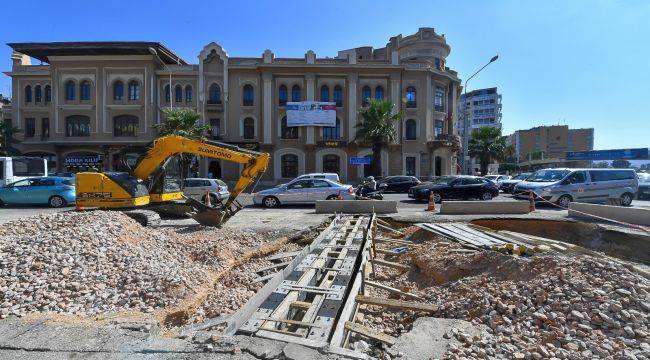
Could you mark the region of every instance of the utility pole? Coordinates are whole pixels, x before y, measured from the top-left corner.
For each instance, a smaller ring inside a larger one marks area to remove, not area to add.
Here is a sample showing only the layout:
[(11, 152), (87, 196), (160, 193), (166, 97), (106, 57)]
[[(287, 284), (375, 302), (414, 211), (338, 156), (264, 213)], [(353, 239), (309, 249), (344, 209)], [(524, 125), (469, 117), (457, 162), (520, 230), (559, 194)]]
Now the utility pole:
[(499, 56), (496, 55), (491, 58), (489, 62), (482, 67), (467, 79), (465, 80), (463, 100), (463, 154), (462, 156), (463, 166), (462, 166), (464, 174), (469, 174), (468, 164), (467, 163), (468, 153), (469, 133), (468, 135), (469, 127), (469, 123), (468, 119), (469, 115), (467, 101), (467, 83), (480, 72), (489, 65), (497, 60)]

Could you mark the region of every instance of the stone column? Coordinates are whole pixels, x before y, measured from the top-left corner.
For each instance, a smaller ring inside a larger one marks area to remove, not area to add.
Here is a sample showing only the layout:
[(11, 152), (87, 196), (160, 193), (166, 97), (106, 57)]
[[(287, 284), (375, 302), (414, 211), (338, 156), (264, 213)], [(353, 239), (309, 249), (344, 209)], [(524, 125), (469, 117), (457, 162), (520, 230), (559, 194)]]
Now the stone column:
[(263, 82), (263, 144), (272, 144), (272, 80), (273, 76), (270, 72), (266, 72), (262, 74)]
[(458, 119), (458, 115), (457, 92), (458, 88), (456, 82), (451, 82), (449, 89), (449, 94), (447, 95), (451, 98), (451, 102), (447, 110), (448, 114), (450, 111), (452, 115), (448, 123), (447, 134), (454, 134), (453, 127), (456, 123)]
[[(391, 77), (390, 82), (391, 90), (391, 100), (393, 104), (393, 113), (400, 111), (401, 107), (401, 92), (400, 79)], [(402, 141), (402, 135), (400, 131), (399, 121), (394, 123), (394, 128), (397, 134), (394, 144), (400, 144)]]
[(356, 135), (357, 113), (357, 90), (358, 74), (350, 74), (348, 77), (348, 104), (347, 102), (348, 110), (348, 142), (353, 141)]
[[(314, 96), (315, 76), (314, 74), (305, 74), (306, 86), (306, 101), (314, 101)], [(314, 126), (308, 126), (306, 132), (307, 130), (306, 139), (306, 145), (314, 145), (315, 143)]]
[(425, 137), (426, 141), (434, 140), (435, 136), (433, 129), (433, 96), (432, 81), (431, 77), (427, 72), (427, 75), (424, 89), (423, 90), (424, 99), (418, 99), (418, 107), (423, 106), (426, 114), (425, 121)]

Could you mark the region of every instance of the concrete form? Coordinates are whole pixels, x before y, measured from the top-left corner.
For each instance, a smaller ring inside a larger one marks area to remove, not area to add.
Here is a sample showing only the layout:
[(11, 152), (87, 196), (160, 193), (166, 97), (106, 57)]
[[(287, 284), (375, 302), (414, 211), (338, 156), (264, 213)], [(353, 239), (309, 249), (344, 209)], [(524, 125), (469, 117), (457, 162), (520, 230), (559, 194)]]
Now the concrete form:
[[(585, 218), (595, 220), (600, 220), (607, 219), (634, 224), (641, 225), (650, 226), (650, 209), (627, 207), (603, 205), (580, 203), (574, 203), (569, 204), (569, 216), (576, 218)], [(594, 216), (600, 217), (601, 219), (594, 218)], [(595, 215), (590, 217), (588, 214)]]

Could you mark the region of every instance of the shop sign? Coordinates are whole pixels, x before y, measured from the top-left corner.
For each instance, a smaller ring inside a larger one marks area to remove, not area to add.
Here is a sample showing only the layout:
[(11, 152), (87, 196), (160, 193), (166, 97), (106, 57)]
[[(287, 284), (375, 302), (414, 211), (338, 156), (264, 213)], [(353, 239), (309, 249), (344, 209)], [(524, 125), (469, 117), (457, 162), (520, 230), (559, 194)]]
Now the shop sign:
[(332, 148), (337, 147), (344, 147), (348, 144), (344, 141), (329, 140), (325, 141), (318, 141), (317, 144), (320, 147), (328, 147)]
[(64, 162), (64, 166), (100, 166), (102, 163), (102, 155), (71, 155), (65, 157)]

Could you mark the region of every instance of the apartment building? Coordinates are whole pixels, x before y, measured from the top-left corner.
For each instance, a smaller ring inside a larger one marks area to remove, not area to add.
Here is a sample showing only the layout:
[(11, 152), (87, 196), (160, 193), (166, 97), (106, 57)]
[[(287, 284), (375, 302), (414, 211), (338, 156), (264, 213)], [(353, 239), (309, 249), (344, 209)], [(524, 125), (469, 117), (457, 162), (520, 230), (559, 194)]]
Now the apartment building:
[(594, 128), (571, 129), (566, 125), (555, 125), (553, 126), (542, 126), (536, 127), (526, 130), (519, 130), (510, 135), (510, 141), (514, 146), (517, 159), (520, 165), (535, 168), (547, 166), (562, 166), (585, 167), (590, 166), (589, 162), (580, 161), (566, 162), (566, 153), (574, 151), (588, 151), (593, 150), (594, 144)]
[(10, 120), (11, 118), (11, 99), (0, 94), (0, 121), (4, 121), (5, 119)]
[[(189, 63), (161, 44), (153, 42), (107, 42), (11, 43), (13, 68), (6, 75), (11, 76), (14, 101), (12, 111), (13, 123), (22, 129), (20, 149), (25, 154), (47, 157), (54, 169), (75, 171), (87, 169), (121, 170), (125, 162), (132, 164), (157, 135), (154, 125), (163, 121), (161, 110), (168, 107), (186, 107), (199, 112), (204, 123), (210, 126), (209, 138), (271, 153), (271, 165), (260, 182), (268, 185), (286, 181), (302, 173), (320, 171), (337, 172), (344, 181), (356, 182), (367, 174), (368, 166), (350, 165), (350, 158), (368, 156), (372, 153), (370, 145), (355, 139), (358, 110), (368, 104), (368, 99), (390, 99), (405, 116), (397, 126), (398, 139), (383, 150), (381, 159), (383, 175), (406, 174), (424, 177), (454, 173), (459, 142), (453, 131), (460, 86), (458, 75), (444, 64), (451, 50), (445, 39), (431, 28), (421, 28), (413, 35), (391, 37), (385, 47), (375, 49), (369, 46), (341, 50), (335, 58), (319, 58), (311, 49), (301, 58), (281, 58), (268, 49), (258, 57), (231, 57), (218, 43), (207, 44), (198, 54), (196, 63)], [(337, 104), (335, 127), (287, 127), (285, 106), (287, 101), (331, 101)], [(239, 177), (240, 165), (200, 158), (196, 165), (200, 176), (210, 176), (232, 181)], [(41, 61), (42, 65), (31, 65), (32, 58)]]
[[(474, 90), (465, 94), (461, 94), (458, 109), (459, 116), (456, 125), (457, 132), (460, 137), (463, 149), (462, 164), (464, 174), (476, 174), (480, 166), (477, 159), (471, 158), (467, 153), (466, 149), (473, 130), (483, 127), (496, 127), (501, 128), (502, 111), (502, 95), (497, 92), (497, 87), (481, 89)], [(498, 173), (498, 163), (489, 164), (488, 173)]]

